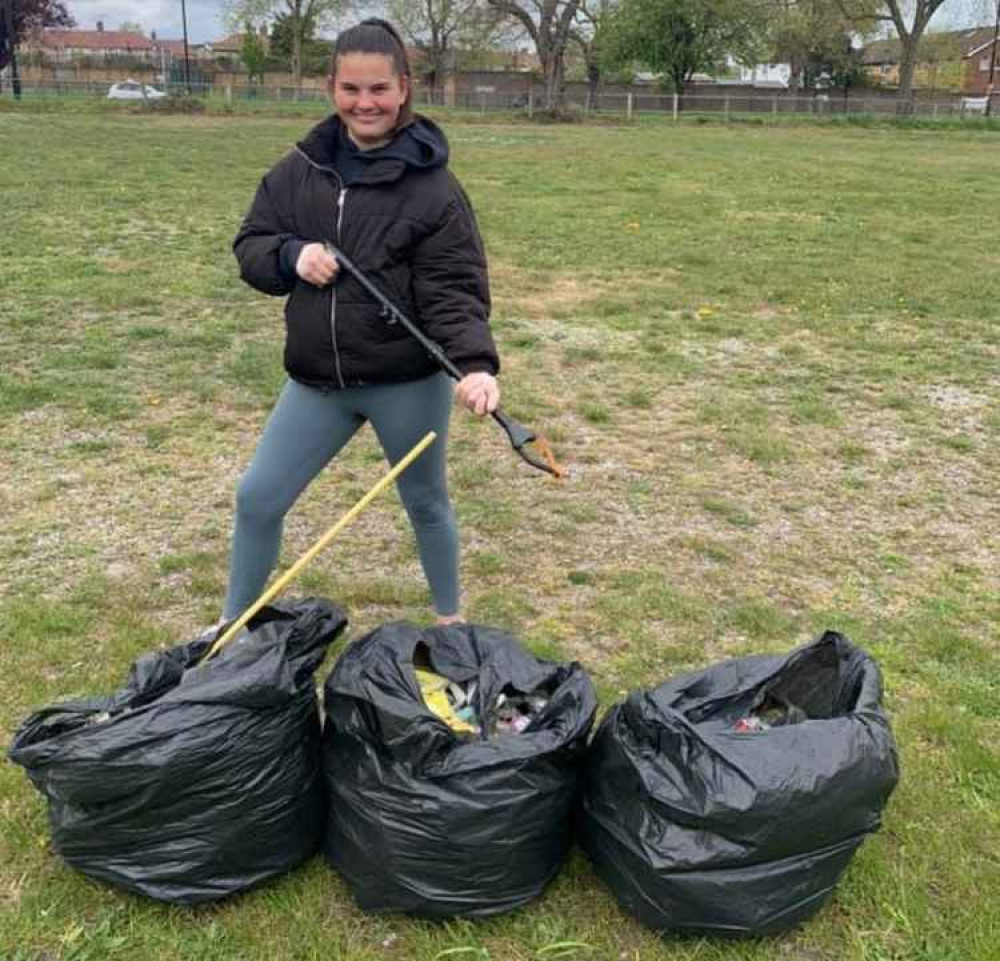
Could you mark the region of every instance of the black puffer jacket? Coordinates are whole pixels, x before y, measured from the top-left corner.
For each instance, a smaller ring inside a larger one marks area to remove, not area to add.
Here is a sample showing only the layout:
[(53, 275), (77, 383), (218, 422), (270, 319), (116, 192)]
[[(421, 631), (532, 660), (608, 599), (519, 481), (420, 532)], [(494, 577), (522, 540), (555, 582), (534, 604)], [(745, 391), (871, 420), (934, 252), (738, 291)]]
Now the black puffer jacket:
[(285, 306), (286, 328), (285, 367), (292, 378), (308, 385), (333, 388), (418, 379), (437, 369), (426, 353), (400, 325), (388, 325), (376, 303), (345, 270), (331, 287), (319, 288), (297, 278), (288, 265), (304, 242), (331, 241), (344, 251), (428, 336), (440, 343), (449, 359), (463, 372), (498, 372), (499, 362), (488, 324), (490, 302), (487, 270), (483, 246), (467, 196), (447, 167), (448, 148), (443, 132), (423, 116), (399, 133), (387, 148), (361, 156), (348, 141), (341, 121), (334, 115), (316, 127), (264, 177), (233, 245), (243, 279), (257, 289), (272, 295), (290, 295)]

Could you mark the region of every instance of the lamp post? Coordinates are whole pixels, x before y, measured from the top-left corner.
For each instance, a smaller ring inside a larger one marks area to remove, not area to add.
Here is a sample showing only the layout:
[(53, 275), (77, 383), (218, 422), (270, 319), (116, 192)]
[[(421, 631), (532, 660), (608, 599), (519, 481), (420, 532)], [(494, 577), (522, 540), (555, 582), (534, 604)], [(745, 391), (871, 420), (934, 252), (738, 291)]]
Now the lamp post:
[(994, 84), (997, 61), (997, 53), (998, 41), (1000, 41), (1000, 0), (997, 0), (997, 9), (993, 41), (988, 85), (986, 95), (986, 103), (985, 112), (986, 116), (991, 116), (991, 108), (994, 89)]
[(188, 36), (186, 12), (186, 4), (185, 0), (181, 0), (182, 12), (183, 35), (184, 51), (184, 63), (185, 83), (188, 96), (192, 95), (191, 94), (188, 42)]

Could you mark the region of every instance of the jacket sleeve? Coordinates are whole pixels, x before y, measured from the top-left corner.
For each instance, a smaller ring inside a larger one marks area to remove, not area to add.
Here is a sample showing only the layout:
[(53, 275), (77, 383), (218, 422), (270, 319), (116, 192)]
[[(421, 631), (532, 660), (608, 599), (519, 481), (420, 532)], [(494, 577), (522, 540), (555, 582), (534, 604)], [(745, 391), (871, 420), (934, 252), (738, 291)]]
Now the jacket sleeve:
[(279, 296), (289, 294), (295, 287), (295, 276), (290, 276), (282, 259), (282, 248), (286, 243), (298, 239), (291, 229), (290, 212), (282, 209), (276, 168), (264, 177), (258, 188), (252, 204), (233, 243), (233, 250), (239, 265), (241, 279), (263, 293)]
[(489, 328), (490, 300), (488, 273), (484, 248), (470, 203), (456, 181), (455, 190), (435, 228), (417, 245), (413, 259), (413, 289), (422, 324), (427, 334), (440, 344), (446, 355), (464, 374), (483, 371), (496, 375), (501, 363)]

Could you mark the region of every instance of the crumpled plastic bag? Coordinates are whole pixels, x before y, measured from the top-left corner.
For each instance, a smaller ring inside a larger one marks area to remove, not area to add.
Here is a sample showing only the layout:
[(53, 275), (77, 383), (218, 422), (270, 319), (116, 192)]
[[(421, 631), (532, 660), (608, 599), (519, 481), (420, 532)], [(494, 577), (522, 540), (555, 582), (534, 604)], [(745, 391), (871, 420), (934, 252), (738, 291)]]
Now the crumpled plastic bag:
[[(840, 634), (828, 632), (787, 656), (747, 656), (673, 679), (651, 691), (634, 692), (602, 720), (590, 749), (578, 836), (598, 872), (627, 911), (655, 929), (734, 936), (756, 936), (780, 932), (809, 918), (827, 901), (858, 845), (880, 826), (881, 813), (898, 780), (897, 751), (882, 701), (881, 675), (873, 659)], [(747, 724), (762, 717), (771, 722)]]
[(198, 664), (219, 632), (212, 630), (187, 644), (143, 655), (132, 666), (125, 687), (109, 696), (60, 703), (32, 714), (18, 728), (9, 754), (46, 798), (54, 848), (70, 866), (92, 877), (159, 900), (183, 904), (214, 900), (247, 889), (307, 860), (320, 847), (325, 814), (319, 755), (320, 721), (313, 674), (330, 644), (348, 625), (344, 613), (325, 599), (308, 599), (265, 607), (213, 660)]
[[(371, 911), (411, 913), (430, 918), (477, 917), (509, 911), (534, 899), (561, 869), (571, 843), (572, 813), (578, 799), (579, 769), (596, 708), (594, 688), (579, 663), (562, 664), (536, 659), (508, 633), (488, 627), (466, 625), (424, 629), (404, 622), (384, 625), (349, 647), (340, 658), (324, 688), (323, 762), (329, 808), (325, 854), (344, 879), (361, 908)], [(424, 703), (415, 672), (414, 660), (437, 673), (462, 684), (475, 680), (481, 735), (458, 733)], [(493, 706), (504, 691), (528, 694), (540, 689), (548, 694), (545, 706), (522, 732), (490, 737), (488, 720)]]

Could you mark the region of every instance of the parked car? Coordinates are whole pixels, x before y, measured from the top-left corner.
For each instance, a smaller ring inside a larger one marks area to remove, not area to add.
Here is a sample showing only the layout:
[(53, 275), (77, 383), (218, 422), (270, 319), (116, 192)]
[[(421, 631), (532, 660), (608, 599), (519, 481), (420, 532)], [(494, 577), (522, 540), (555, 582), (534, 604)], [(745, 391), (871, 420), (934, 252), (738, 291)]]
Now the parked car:
[(145, 85), (145, 95), (143, 91), (143, 85), (135, 81), (129, 80), (114, 84), (109, 89), (106, 99), (117, 100), (156, 100), (165, 98), (168, 94), (149, 85)]

